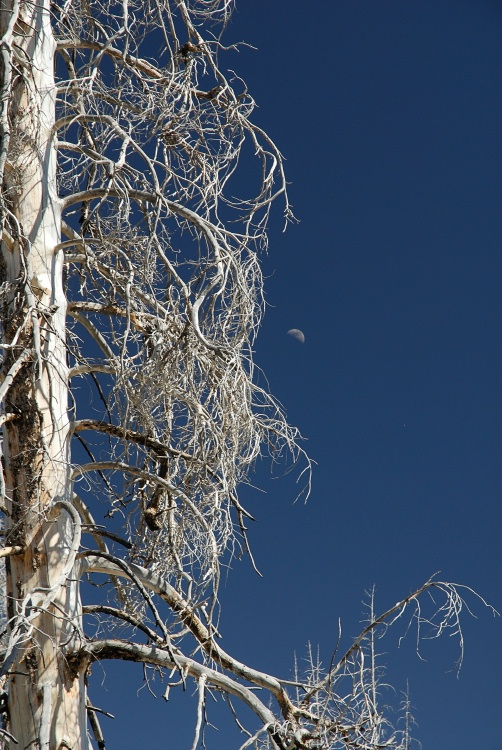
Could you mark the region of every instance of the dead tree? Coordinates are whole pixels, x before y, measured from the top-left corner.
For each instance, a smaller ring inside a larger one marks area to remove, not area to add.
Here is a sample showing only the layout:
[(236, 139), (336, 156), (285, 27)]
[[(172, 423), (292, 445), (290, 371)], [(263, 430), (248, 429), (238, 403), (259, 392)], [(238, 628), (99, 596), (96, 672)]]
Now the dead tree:
[[(400, 743), (379, 707), (373, 641), (378, 630), (410, 609), (418, 625), (421, 621), (419, 593), (435, 588), (444, 595), (443, 604), (426, 617), (441, 630), (457, 626), (462, 599), (452, 586), (433, 580), (379, 618), (375, 616), (352, 647), (323, 671), (314, 658), (309, 672), (290, 683), (238, 662), (221, 648), (217, 632), (219, 565), (240, 543), (250, 554), (244, 525), (249, 514), (239, 502), (238, 487), (263, 451), (300, 457), (297, 431), (289, 426), (279, 405), (254, 377), (252, 347), (264, 307), (258, 253), (267, 245), (266, 226), (272, 202), (279, 197), (289, 215), (281, 154), (267, 135), (251, 121), (254, 103), (242, 80), (224, 73), (219, 61), (225, 52), (219, 35), (230, 11), (231, 0), (124, 0), (102, 4), (96, 0), (2, 0), (0, 15), (1, 49), (1, 276), (3, 371), (1, 386), (3, 441), (2, 508), (4, 515), (5, 600), (2, 677), (3, 746), (80, 750), (90, 746), (87, 721), (99, 747), (105, 747), (98, 718), (87, 696), (87, 671), (94, 660), (123, 659), (154, 665), (171, 676), (167, 688), (195, 680), (199, 697), (194, 748), (202, 730), (206, 688), (251, 708), (257, 723), (245, 728), (241, 747), (306, 748), (375, 748)], [(253, 154), (262, 176), (255, 194), (246, 195), (235, 175), (241, 161), (248, 168)], [(109, 584), (96, 590), (96, 601), (80, 603), (80, 579), (105, 574)]]

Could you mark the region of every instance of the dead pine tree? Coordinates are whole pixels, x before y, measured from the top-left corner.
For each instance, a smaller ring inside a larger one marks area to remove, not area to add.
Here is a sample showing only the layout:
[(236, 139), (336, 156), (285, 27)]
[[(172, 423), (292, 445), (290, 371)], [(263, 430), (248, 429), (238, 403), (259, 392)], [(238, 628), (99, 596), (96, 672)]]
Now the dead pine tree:
[[(224, 51), (220, 38), (232, 0), (125, 0), (103, 3), (93, 0), (2, 0), (0, 7), (1, 75), (0, 115), (2, 367), (2, 490), (4, 585), (0, 737), (4, 747), (81, 750), (105, 743), (93, 702), (90, 667), (96, 660), (119, 659), (154, 666), (167, 677), (167, 689), (195, 682), (198, 697), (193, 747), (198, 745), (204, 725), (206, 692), (233, 699), (231, 710), (243, 736), (241, 747), (296, 749), (399, 746), (400, 739), (379, 707), (374, 642), (377, 633), (409, 609), (418, 627), (422, 619), (420, 593), (434, 589), (444, 597), (427, 619), (440, 630), (457, 627), (462, 601), (456, 588), (433, 579), (380, 617), (374, 615), (347, 653), (334, 657), (325, 671), (313, 656), (308, 671), (290, 682), (242, 663), (224, 651), (217, 636), (219, 564), (239, 544), (250, 553), (244, 525), (249, 514), (239, 502), (238, 487), (263, 451), (300, 457), (297, 431), (289, 426), (279, 405), (254, 377), (252, 346), (264, 310), (258, 253), (267, 246), (266, 225), (272, 203), (278, 199), (289, 214), (281, 154), (268, 136), (251, 121), (254, 103), (243, 82), (219, 65)], [(248, 168), (253, 153), (262, 179), (255, 194), (245, 196), (233, 181), (241, 161)], [(80, 581), (98, 576), (101, 584), (91, 601), (81, 602)]]

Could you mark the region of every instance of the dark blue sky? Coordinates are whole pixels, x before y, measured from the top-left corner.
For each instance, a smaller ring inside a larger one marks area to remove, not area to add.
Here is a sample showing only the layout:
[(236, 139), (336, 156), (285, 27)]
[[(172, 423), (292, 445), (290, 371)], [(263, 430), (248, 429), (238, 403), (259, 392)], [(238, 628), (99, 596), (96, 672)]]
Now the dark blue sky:
[[(244, 78), (260, 106), (254, 119), (270, 133), (286, 157), (291, 200), (300, 223), (283, 232), (279, 205), (273, 222), (269, 255), (264, 261), (269, 308), (255, 351), (273, 390), (306, 438), (305, 448), (317, 462), (309, 503), (296, 502), (295, 473), (269, 482), (264, 463), (255, 479), (267, 494), (244, 490), (244, 500), (258, 520), (249, 535), (263, 579), (253, 574), (248, 561), (235, 562), (221, 591), (223, 647), (258, 667), (289, 676), (295, 652), (302, 659), (308, 641), (319, 644), (325, 665), (329, 662), (341, 618), (346, 641), (361, 630), (363, 592), (375, 584), (377, 609), (384, 610), (440, 569), (442, 578), (470, 585), (501, 610), (500, 579), (502, 411), (501, 407), (502, 155), (502, 4), (496, 0), (320, 0), (312, 4), (279, 0), (239, 0), (226, 41), (247, 41), (259, 48), (228, 56), (228, 66)], [(385, 699), (397, 704), (408, 680), (418, 725), (415, 735), (428, 750), (501, 750), (500, 709), (501, 621), (471, 599), (477, 620), (464, 613), (466, 649), (463, 668), (457, 680), (452, 638), (425, 645), (422, 662), (415, 654), (412, 636), (397, 650), (399, 629), (381, 644), (397, 694)], [(118, 714), (116, 723), (103, 719), (110, 747), (190, 747), (196, 702), (187, 695), (188, 714), (181, 713), (182, 700), (166, 705), (143, 692), (133, 701), (141, 676), (138, 668), (105, 665), (107, 691), (96, 703)], [(112, 692), (117, 677), (130, 683), (130, 703)], [(209, 746), (230, 750), (239, 744), (209, 733)], [(304, 346), (285, 334), (293, 326), (305, 331)], [(138, 712), (138, 721), (130, 723), (131, 711)]]

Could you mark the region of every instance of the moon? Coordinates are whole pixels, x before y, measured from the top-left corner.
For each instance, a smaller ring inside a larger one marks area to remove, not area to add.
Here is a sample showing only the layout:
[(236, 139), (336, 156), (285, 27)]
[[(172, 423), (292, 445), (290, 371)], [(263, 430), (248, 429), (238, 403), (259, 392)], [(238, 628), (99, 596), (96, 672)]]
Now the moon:
[(305, 341), (305, 337), (304, 333), (300, 330), (296, 328), (293, 328), (289, 330), (288, 329), (287, 334), (291, 336), (301, 343), (303, 344)]

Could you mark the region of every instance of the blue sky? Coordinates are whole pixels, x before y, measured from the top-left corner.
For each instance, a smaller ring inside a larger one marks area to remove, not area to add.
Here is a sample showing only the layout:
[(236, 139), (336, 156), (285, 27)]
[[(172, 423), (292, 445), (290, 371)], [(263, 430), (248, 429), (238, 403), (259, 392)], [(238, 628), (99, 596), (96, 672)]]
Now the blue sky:
[[(272, 223), (269, 255), (264, 259), (268, 308), (255, 356), (292, 421), (307, 439), (304, 446), (316, 463), (310, 501), (296, 503), (295, 473), (269, 480), (267, 464), (259, 465), (255, 483), (267, 492), (244, 489), (244, 499), (258, 521), (250, 530), (250, 539), (263, 579), (256, 576), (247, 560), (235, 561), (221, 590), (223, 647), (254, 666), (289, 676), (295, 652), (302, 659), (308, 641), (319, 645), (326, 664), (337, 640), (339, 617), (347, 640), (360, 632), (364, 593), (375, 584), (377, 609), (384, 610), (439, 570), (442, 578), (473, 586), (500, 611), (501, 446), (502, 115), (502, 5), (496, 0), (321, 0), (309, 4), (279, 0), (239, 0), (226, 36), (228, 43), (244, 40), (259, 48), (229, 55), (227, 65), (244, 78), (259, 105), (255, 120), (271, 134), (285, 156), (291, 201), (299, 221), (283, 233), (280, 206)], [(458, 678), (455, 671), (456, 647), (449, 638), (425, 644), (422, 661), (416, 656), (412, 636), (397, 650), (400, 629), (381, 642), (389, 678), (398, 693), (386, 699), (397, 704), (408, 680), (418, 725), (415, 735), (428, 750), (501, 750), (500, 712), (501, 620), (470, 598), (477, 620), (465, 613), (465, 662)], [(102, 719), (109, 747), (190, 747), (195, 707), (191, 697), (166, 705), (143, 692), (134, 700), (142, 678), (138, 667), (107, 664), (105, 685), (94, 702), (117, 715), (115, 723)], [(208, 741), (223, 750), (239, 746), (215, 734)], [(285, 333), (294, 326), (305, 332), (303, 345)]]

